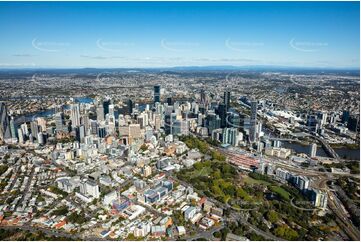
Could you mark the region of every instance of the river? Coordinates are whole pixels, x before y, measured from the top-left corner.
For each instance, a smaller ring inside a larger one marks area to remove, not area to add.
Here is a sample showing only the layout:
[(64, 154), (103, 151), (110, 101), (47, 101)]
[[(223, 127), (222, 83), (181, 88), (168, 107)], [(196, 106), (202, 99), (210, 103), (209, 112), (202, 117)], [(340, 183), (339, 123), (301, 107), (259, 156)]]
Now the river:
[[(345, 147), (340, 147), (338, 148), (334, 148), (335, 152), (343, 159), (356, 160), (360, 160), (360, 149), (352, 149)], [(294, 142), (280, 142), (282, 143), (282, 147), (292, 149), (297, 153), (304, 153), (309, 154), (309, 146), (307, 146)], [(318, 146), (317, 151), (317, 156), (328, 157), (329, 157), (321, 146)]]

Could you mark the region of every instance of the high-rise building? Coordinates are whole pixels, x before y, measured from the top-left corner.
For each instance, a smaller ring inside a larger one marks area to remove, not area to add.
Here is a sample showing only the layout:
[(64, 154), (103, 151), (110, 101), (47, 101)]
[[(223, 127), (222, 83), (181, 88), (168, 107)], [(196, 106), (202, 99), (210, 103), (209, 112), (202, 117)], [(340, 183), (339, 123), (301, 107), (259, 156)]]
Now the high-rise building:
[(347, 123), (347, 128), (351, 130), (352, 131), (356, 132), (360, 130), (360, 121), (359, 123), (360, 116), (358, 115), (354, 116), (350, 116)]
[(66, 128), (64, 120), (64, 114), (61, 112), (57, 112), (59, 113), (56, 113), (54, 119), (55, 119), (56, 131), (58, 132), (67, 130), (66, 129)]
[(43, 145), (45, 143), (44, 136), (42, 132), (39, 132), (36, 138), (37, 138), (38, 143), (41, 145)]
[(249, 139), (251, 143), (254, 143), (256, 141), (257, 137), (257, 101), (255, 100), (253, 101), (251, 101), (251, 113), (250, 124), (250, 128)]
[(225, 90), (223, 99), (226, 110), (226, 112), (229, 110), (230, 106), (231, 93), (230, 91), (226, 91)]
[(110, 104), (109, 107), (109, 112), (108, 112), (110, 116), (115, 116), (115, 108), (113, 104)]
[(91, 120), (91, 134), (93, 135), (97, 135), (98, 133), (98, 125), (96, 121), (95, 120)]
[(99, 103), (96, 110), (97, 116), (97, 121), (100, 122), (105, 120), (104, 108), (102, 103)]
[(160, 102), (160, 85), (155, 85), (154, 88), (154, 103), (158, 102), (159, 104)]
[(72, 126), (73, 128), (79, 126), (80, 124), (80, 107), (78, 103), (76, 104), (72, 104), (71, 107), (71, 112), (70, 116), (72, 124)]
[[(109, 113), (110, 106), (111, 104), (111, 100), (109, 99), (107, 99), (103, 101), (104, 115), (104, 116)], [(114, 109), (114, 106), (113, 107)]]
[(315, 158), (317, 153), (317, 144), (313, 143), (310, 145), (310, 153), (309, 153), (311, 158)]
[(8, 115), (6, 106), (4, 102), (0, 102), (0, 140), (3, 140), (11, 138), (11, 133), (9, 116)]
[(127, 102), (127, 114), (131, 115), (133, 112), (133, 103), (131, 99), (130, 98)]
[(20, 128), (18, 128), (18, 135), (19, 139), (17, 140), (19, 140), (19, 144), (23, 144), (24, 142), (24, 137), (23, 130)]
[(141, 138), (141, 129), (139, 124), (130, 124), (129, 127), (129, 138), (132, 140)]
[(227, 127), (227, 105), (225, 104), (220, 103), (217, 110), (217, 114), (218, 114), (221, 120), (221, 128), (223, 128)]
[(40, 126), (40, 131), (45, 132), (46, 132), (47, 127), (46, 126), (47, 123), (45, 119), (40, 117), (36, 119), (38, 120), (37, 121), (39, 128)]
[(11, 135), (13, 139), (17, 139), (18, 136), (17, 131), (17, 127), (16, 125), (13, 117), (11, 117), (10, 121), (10, 125)]
[(220, 128), (221, 122), (221, 118), (220, 120), (219, 116), (214, 113), (208, 113), (206, 117), (206, 126), (208, 129), (208, 135), (211, 135), (213, 130)]
[(36, 121), (32, 121), (30, 124), (31, 133), (33, 138), (37, 139), (38, 137), (39, 129), (38, 125)]
[(327, 200), (328, 202), (327, 196), (328, 198), (327, 192), (322, 191), (317, 189), (311, 189), (311, 201), (312, 201), (314, 206), (316, 207), (325, 208), (327, 207)]
[(223, 132), (222, 136), (223, 138), (222, 143), (225, 144), (229, 144), (233, 146), (238, 146), (238, 133), (239, 133), (237, 128), (226, 128), (222, 130), (224, 131)]
[(342, 122), (344, 123), (348, 122), (349, 116), (350, 116), (350, 112), (348, 110), (344, 110), (342, 116)]

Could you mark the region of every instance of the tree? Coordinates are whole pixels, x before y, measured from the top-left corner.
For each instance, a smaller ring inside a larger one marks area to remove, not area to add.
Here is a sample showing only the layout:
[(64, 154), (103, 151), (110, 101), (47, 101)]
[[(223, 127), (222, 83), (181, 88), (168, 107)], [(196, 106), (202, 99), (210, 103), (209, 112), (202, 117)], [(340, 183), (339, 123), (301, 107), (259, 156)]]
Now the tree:
[(144, 151), (143, 152), (147, 150), (148, 150), (148, 146), (146, 144), (142, 144), (140, 148), (140, 150)]
[(267, 212), (266, 216), (267, 220), (268, 220), (272, 223), (276, 223), (279, 219), (278, 213), (276, 211), (272, 210), (271, 210)]
[(274, 233), (275, 235), (283, 238), (289, 240), (294, 240), (298, 238), (299, 236), (297, 232), (291, 228), (285, 225), (281, 225), (283, 226), (278, 226), (274, 231)]
[(61, 216), (65, 215), (69, 212), (66, 206), (62, 206), (52, 212), (52, 215)]

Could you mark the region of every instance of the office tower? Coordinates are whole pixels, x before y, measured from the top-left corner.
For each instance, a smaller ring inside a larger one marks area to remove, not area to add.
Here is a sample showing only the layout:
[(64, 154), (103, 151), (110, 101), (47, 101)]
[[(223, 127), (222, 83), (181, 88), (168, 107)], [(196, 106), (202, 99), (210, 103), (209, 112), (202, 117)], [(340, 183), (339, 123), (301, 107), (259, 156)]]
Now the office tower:
[(145, 125), (144, 122), (145, 124), (145, 119), (144, 121), (145, 117), (144, 118), (143, 114), (139, 115), (137, 118), (137, 122), (140, 126), (141, 129), (143, 129)]
[(226, 104), (219, 104), (217, 111), (217, 113), (219, 116), (221, 120), (221, 128), (224, 128), (228, 126), (227, 123), (227, 121), (230, 121), (225, 119), (227, 119), (227, 109)]
[(310, 145), (310, 156), (311, 158), (315, 158), (316, 157), (317, 149), (317, 144), (313, 143)]
[(109, 112), (108, 112), (110, 116), (115, 116), (115, 108), (113, 104), (110, 104), (109, 107)]
[(95, 120), (91, 120), (91, 134), (93, 135), (97, 135), (98, 133), (98, 125), (96, 121)]
[(129, 134), (130, 138), (134, 139), (138, 139), (141, 138), (141, 131), (140, 124), (130, 124), (129, 127)]
[(42, 145), (45, 143), (44, 136), (42, 132), (40, 132), (36, 135), (38, 136), (36, 137), (39, 144)]
[(7, 112), (7, 108), (4, 102), (0, 102), (0, 140), (4, 140), (10, 138), (11, 138), (11, 134), (10, 123), (9, 117)]
[(114, 134), (115, 132), (115, 118), (113, 114), (112, 116), (109, 112), (109, 114), (107, 114), (107, 118), (108, 130), (108, 134)]
[(222, 142), (224, 144), (229, 144), (233, 146), (238, 146), (238, 133), (239, 133), (237, 128), (225, 128), (224, 130), (223, 128), (222, 139), (223, 137)]
[(30, 124), (31, 133), (33, 138), (37, 139), (39, 131), (38, 125), (36, 121), (32, 121)]
[(79, 104), (72, 104), (71, 107), (70, 120), (71, 118), (72, 126), (73, 128), (79, 126), (80, 124), (80, 108)]
[(160, 128), (161, 126), (161, 118), (159, 114), (155, 114), (154, 119), (154, 128), (157, 132)]
[(89, 113), (85, 113), (82, 117), (81, 115), (81, 125), (84, 125), (86, 135), (89, 135), (90, 133), (91, 126), (90, 124), (90, 120), (88, 114)]
[(253, 100), (255, 101), (251, 101), (251, 111), (250, 128), (249, 139), (251, 143), (254, 143), (256, 141), (257, 135), (257, 101)]
[(319, 121), (320, 127), (324, 127), (322, 126), (326, 125), (327, 119), (327, 113), (325, 112), (319, 112), (317, 115), (317, 117)]
[(11, 135), (13, 139), (17, 139), (18, 134), (17, 133), (17, 127), (16, 125), (13, 117), (11, 117), (10, 121), (10, 125)]
[(188, 120), (176, 120), (173, 122), (172, 129), (172, 134), (175, 135), (188, 135), (189, 133), (189, 124)]
[(58, 132), (62, 131), (66, 131), (66, 128), (64, 118), (64, 114), (62, 112), (58, 112), (57, 114), (56, 112), (54, 119), (55, 119), (56, 131)]
[(104, 121), (105, 117), (103, 104), (101, 103), (99, 103), (96, 109), (97, 117), (97, 121), (100, 122)]
[(158, 103), (156, 102), (160, 103), (160, 87), (159, 85), (155, 85), (154, 88), (154, 103)]
[(21, 128), (17, 128), (19, 129), (16, 131), (18, 131), (18, 135), (19, 139), (18, 138), (19, 144), (23, 144), (24, 142), (24, 137), (23, 130)]
[(133, 112), (133, 103), (131, 99), (130, 98), (127, 102), (127, 114), (131, 115)]
[(226, 91), (225, 90), (223, 99), (224, 103), (226, 112), (229, 110), (230, 106), (231, 93), (230, 91)]
[(352, 131), (356, 132), (360, 130), (360, 121), (359, 123), (360, 116), (358, 115), (354, 116), (350, 116), (347, 123), (347, 128), (351, 130)]
[(342, 122), (344, 123), (348, 122), (349, 116), (350, 116), (350, 112), (346, 110), (344, 110), (342, 116)]
[(167, 100), (167, 104), (169, 105), (173, 105), (173, 102), (172, 97), (168, 97)]
[(106, 127), (102, 126), (101, 126), (99, 127), (98, 128), (98, 137), (102, 138), (106, 137), (107, 133), (106, 131)]
[(200, 97), (201, 95), (200, 100), (203, 105), (204, 104), (207, 102), (207, 98), (204, 88), (202, 91), (201, 89), (201, 93)]
[(237, 128), (242, 127), (241, 120), (241, 118), (239, 114), (235, 113), (228, 113), (226, 119), (226, 126), (229, 127), (233, 127)]
[(208, 113), (206, 117), (206, 126), (208, 129), (208, 135), (211, 135), (213, 130), (220, 128), (221, 122), (221, 118), (220, 120), (219, 116), (214, 113)]
[(78, 140), (80, 143), (84, 143), (84, 141), (86, 134), (85, 126), (84, 125), (80, 125), (78, 131), (79, 129), (79, 135)]
[(22, 130), (22, 131), (25, 136), (29, 136), (29, 132), (28, 127), (26, 123), (24, 123), (20, 126)]
[[(104, 116), (109, 113), (111, 102), (111, 100), (109, 99), (105, 99), (107, 100), (103, 101), (104, 115)], [(113, 107), (113, 112), (114, 110), (114, 105)]]
[(46, 125), (47, 123), (45, 119), (43, 118), (39, 118), (41, 117), (37, 118), (37, 122), (39, 127), (41, 128), (39, 129), (43, 132), (46, 132)]

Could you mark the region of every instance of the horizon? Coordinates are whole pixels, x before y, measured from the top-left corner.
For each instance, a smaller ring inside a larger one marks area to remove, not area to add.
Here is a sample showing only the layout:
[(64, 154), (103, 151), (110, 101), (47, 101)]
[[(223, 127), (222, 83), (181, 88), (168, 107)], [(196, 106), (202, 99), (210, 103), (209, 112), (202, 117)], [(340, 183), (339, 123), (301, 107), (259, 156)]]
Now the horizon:
[(3, 37), (0, 41), (0, 69), (70, 69), (93, 68), (163, 68), (229, 66), (240, 68), (261, 66), (286, 68), (345, 69), (360, 69), (359, 55), (360, 49), (359, 2), (80, 2), (0, 2), (0, 28)]

